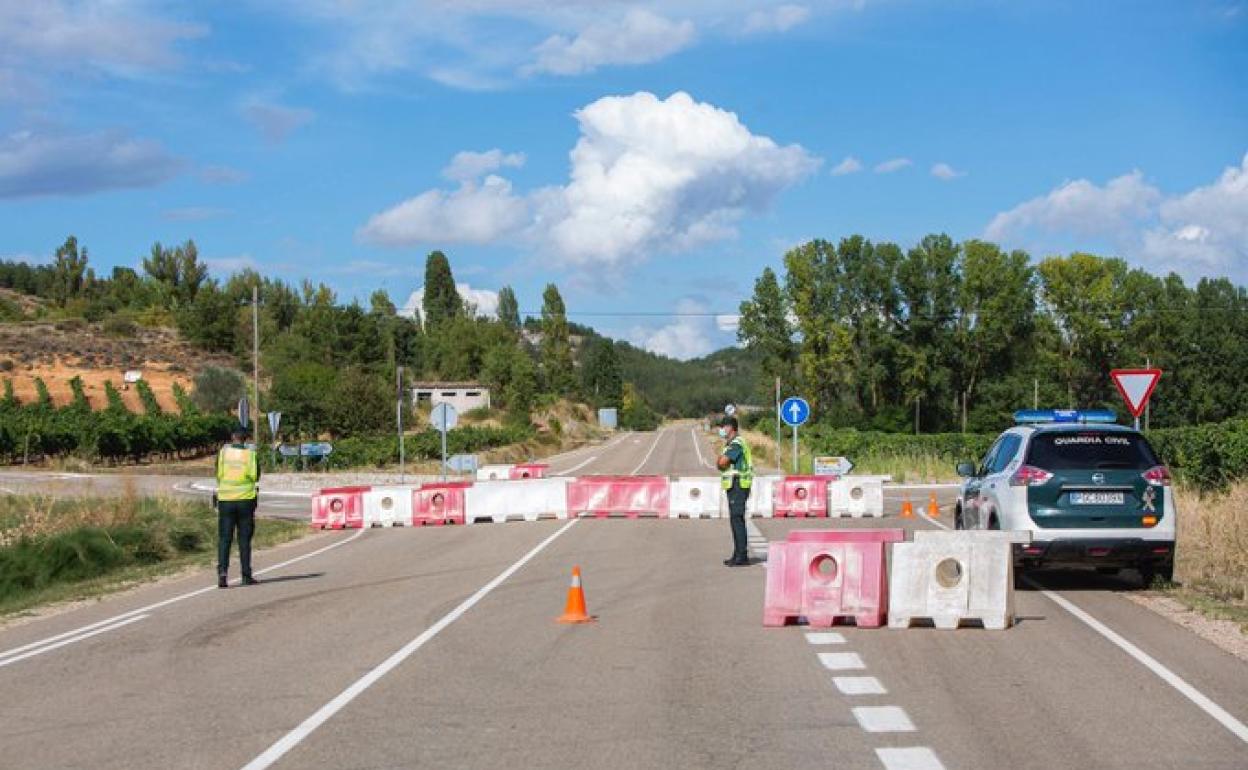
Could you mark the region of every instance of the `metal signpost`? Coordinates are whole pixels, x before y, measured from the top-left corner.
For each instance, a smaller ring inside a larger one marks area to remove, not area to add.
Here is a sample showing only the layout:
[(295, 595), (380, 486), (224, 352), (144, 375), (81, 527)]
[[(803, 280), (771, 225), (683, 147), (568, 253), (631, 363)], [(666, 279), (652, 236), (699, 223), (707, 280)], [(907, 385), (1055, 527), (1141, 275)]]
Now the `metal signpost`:
[(282, 414), (281, 412), (268, 412), (267, 415), (272, 441), (274, 446), (273, 453), (273, 462), (276, 467), (277, 453), (278, 431)]
[(451, 404), (443, 402), (436, 405), (432, 410), (430, 420), (434, 428), (440, 431), (441, 435), (442, 469), (442, 481), (446, 482), (447, 458), (447, 432), (457, 424), (457, 412)]
[(780, 410), (781, 419), (793, 428), (793, 471), (796, 475), (799, 471), (798, 438), (798, 427), (806, 422), (810, 416), (810, 408), (808, 402), (800, 397), (790, 397), (782, 403)]

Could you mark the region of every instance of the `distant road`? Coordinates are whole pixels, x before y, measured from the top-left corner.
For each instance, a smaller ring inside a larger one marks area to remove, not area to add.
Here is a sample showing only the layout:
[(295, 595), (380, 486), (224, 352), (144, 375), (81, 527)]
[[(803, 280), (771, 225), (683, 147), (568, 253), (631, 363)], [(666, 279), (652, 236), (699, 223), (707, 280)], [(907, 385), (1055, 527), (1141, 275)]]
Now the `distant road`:
[[(327, 532), (258, 556), (264, 584), (218, 591), (207, 574), (141, 589), (0, 631), (0, 742), (5, 770), (21, 768), (499, 768), (970, 768), (974, 770), (1076, 768), (1248, 768), (1248, 665), (1125, 597), (1134, 579), (1043, 572), (1016, 597), (1020, 624), (1009, 631), (910, 629), (766, 629), (761, 626), (764, 567), (724, 568), (731, 542), (724, 521), (585, 520)], [(677, 425), (656, 433), (622, 434), (607, 444), (552, 458), (555, 472), (708, 474), (712, 443)], [(897, 526), (912, 529), (948, 526), (953, 490), (935, 488), (943, 513), (936, 521), (896, 518), (901, 495), (926, 504), (927, 488), (890, 491), (885, 520), (754, 520), (757, 538), (781, 539), (793, 528)], [(573, 564), (582, 567), (592, 626), (558, 626)], [(0, 474), (0, 487), (20, 482), (11, 474)]]

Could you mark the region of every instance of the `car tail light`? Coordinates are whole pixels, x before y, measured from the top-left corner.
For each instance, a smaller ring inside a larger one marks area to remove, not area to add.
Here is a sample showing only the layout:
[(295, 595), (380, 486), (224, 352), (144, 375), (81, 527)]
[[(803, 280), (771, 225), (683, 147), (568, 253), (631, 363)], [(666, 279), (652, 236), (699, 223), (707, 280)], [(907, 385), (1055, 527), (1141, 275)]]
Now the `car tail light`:
[(1170, 486), (1172, 481), (1171, 475), (1167, 467), (1163, 465), (1159, 465), (1150, 469), (1142, 474), (1144, 479), (1154, 486)]
[(1034, 486), (1043, 485), (1053, 478), (1053, 474), (1042, 469), (1027, 465), (1022, 465), (1011, 477), (1009, 482), (1011, 486)]

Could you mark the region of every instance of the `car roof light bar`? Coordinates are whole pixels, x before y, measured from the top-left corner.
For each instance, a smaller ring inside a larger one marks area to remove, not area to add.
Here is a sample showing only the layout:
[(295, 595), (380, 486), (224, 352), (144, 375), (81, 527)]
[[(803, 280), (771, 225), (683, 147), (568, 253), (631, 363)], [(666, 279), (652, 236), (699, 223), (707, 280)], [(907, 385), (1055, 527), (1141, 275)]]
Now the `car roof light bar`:
[(1113, 424), (1117, 422), (1117, 416), (1115, 412), (1107, 409), (1085, 410), (1059, 409), (1026, 409), (1015, 412), (1014, 419), (1017, 424), (1083, 423)]

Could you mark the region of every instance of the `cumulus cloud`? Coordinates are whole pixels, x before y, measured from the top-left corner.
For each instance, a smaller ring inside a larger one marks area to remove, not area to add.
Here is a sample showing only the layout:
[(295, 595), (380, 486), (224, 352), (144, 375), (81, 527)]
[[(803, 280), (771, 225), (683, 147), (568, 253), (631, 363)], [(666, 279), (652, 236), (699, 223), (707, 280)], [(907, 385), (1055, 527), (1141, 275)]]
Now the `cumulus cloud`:
[(1146, 181), (1139, 170), (1098, 185), (1085, 179), (1066, 182), (1046, 195), (1035, 198), (995, 216), (985, 230), (984, 237), (1000, 241), (1032, 241), (1072, 235), (1105, 239), (1124, 256), (1155, 268), (1172, 270), (1188, 276), (1229, 275), (1241, 281), (1248, 277), (1248, 154), (1239, 165), (1226, 168), (1213, 183), (1170, 196)]
[(863, 169), (862, 163), (856, 158), (852, 156), (846, 156), (841, 162), (831, 169), (831, 174), (835, 176), (839, 176), (857, 173)]
[(687, 360), (707, 355), (717, 348), (713, 336), (716, 326), (714, 320), (706, 315), (707, 307), (696, 299), (686, 298), (678, 302), (676, 308), (677, 317), (670, 323), (656, 329), (634, 328), (627, 337), (636, 345), (652, 352), (680, 360)]
[(81, 195), (112, 189), (156, 186), (174, 177), (183, 168), (183, 162), (169, 153), (156, 141), (133, 138), (119, 132), (63, 133), (23, 131), (0, 138), (0, 198), (15, 198), (46, 195)]
[(573, 38), (554, 34), (535, 48), (535, 62), (523, 68), (526, 73), (546, 73), (558, 75), (576, 75), (592, 72), (605, 65), (623, 64), (636, 65), (660, 60), (692, 44), (697, 33), (691, 21), (672, 21), (643, 8), (632, 8), (620, 18), (591, 23)]
[(816, 170), (820, 161), (798, 145), (779, 146), (770, 138), (751, 133), (734, 114), (679, 92), (664, 100), (644, 91), (627, 97), (605, 97), (576, 112), (581, 137), (571, 152), (570, 180), (564, 185), (543, 188), (520, 197), (505, 179), (491, 174), (479, 185), (469, 179), (453, 192), (432, 189), (373, 217), (358, 233), (365, 240), (395, 247), (424, 242), (488, 242), (504, 238), (519, 238), (565, 265), (581, 268), (617, 268), (661, 252), (678, 252), (735, 234), (735, 224), (749, 212), (764, 210), (780, 192)]
[(400, 247), (423, 243), (488, 243), (514, 232), (525, 224), (530, 206), (525, 199), (513, 194), (510, 182), (499, 176), (489, 175), (479, 184), (473, 180), (464, 181), (456, 191), (429, 190), (373, 216), (356, 234), (361, 240), (379, 245)]
[(940, 162), (933, 165), (930, 170), (931, 175), (943, 181), (949, 181), (966, 175), (966, 172), (956, 170), (947, 163)]
[[(492, 290), (475, 288), (466, 283), (456, 283), (456, 289), (464, 303), (474, 309), (477, 316), (493, 317), (497, 315), (498, 299), (498, 293)], [(411, 293), (399, 312), (400, 315), (411, 318), (419, 316), (424, 321), (423, 301), (424, 295), (424, 287), (422, 286)]]
[(735, 335), (739, 329), (741, 318), (740, 314), (720, 314), (715, 316), (715, 323), (720, 332), (730, 333)]
[(268, 142), (277, 144), (284, 141), (296, 130), (309, 122), (315, 117), (315, 113), (309, 109), (284, 105), (278, 103), (256, 98), (246, 101), (241, 108), (242, 116), (257, 129)]
[(449, 180), (460, 182), (475, 180), (487, 173), (506, 167), (518, 168), (524, 165), (526, 158), (523, 153), (514, 153), (506, 154), (500, 149), (495, 148), (485, 152), (463, 151), (456, 154), (447, 167), (443, 169), (442, 175)]
[(759, 34), (781, 32), (785, 32), (804, 23), (809, 19), (811, 14), (810, 9), (804, 6), (793, 4), (784, 4), (774, 8), (763, 10), (755, 10), (746, 17), (744, 29), (745, 34)]
[[(244, 253), (234, 256), (204, 258), (204, 262), (211, 270), (219, 275), (225, 275), (237, 273), (246, 270), (261, 271), (261, 264), (250, 254)], [(271, 270), (272, 264), (265, 268)]]
[(883, 174), (892, 173), (906, 168), (912, 165), (912, 161), (907, 158), (901, 158), (899, 157), (882, 162), (876, 165), (873, 170), (878, 174)]

